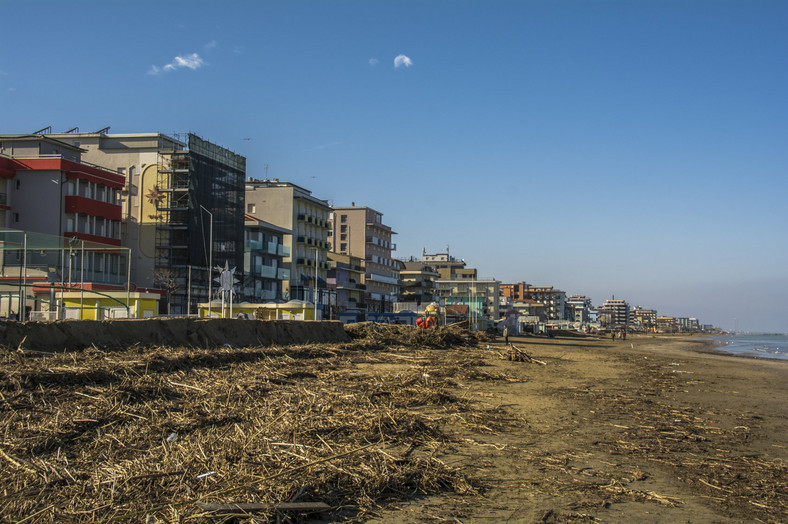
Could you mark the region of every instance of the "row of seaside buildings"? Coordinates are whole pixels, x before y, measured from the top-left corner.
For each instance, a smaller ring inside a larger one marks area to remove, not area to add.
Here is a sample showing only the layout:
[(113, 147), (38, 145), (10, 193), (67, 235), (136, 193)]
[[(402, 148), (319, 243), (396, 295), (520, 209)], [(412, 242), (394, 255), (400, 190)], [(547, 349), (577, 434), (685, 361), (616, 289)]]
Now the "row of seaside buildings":
[(596, 309), (587, 297), (571, 295), (548, 286), (503, 283), (480, 274), (448, 252), (401, 259), (393, 257), (395, 231), (383, 221), (383, 213), (365, 205), (333, 206), (296, 184), (247, 174), (244, 157), (192, 134), (170, 136), (160, 133), (110, 134), (108, 128), (86, 134), (77, 128), (58, 134), (47, 128), (31, 134), (0, 135), (0, 317), (31, 319), (146, 317), (162, 314), (181, 315), (222, 314), (275, 305), (273, 318), (315, 318), (398, 321), (421, 312), (431, 303), (438, 303), (449, 318), (488, 322), (514, 315), (522, 326), (568, 325), (630, 326), (656, 331), (694, 331), (704, 329), (696, 319), (658, 316), (655, 310), (631, 307), (623, 300), (610, 299)]

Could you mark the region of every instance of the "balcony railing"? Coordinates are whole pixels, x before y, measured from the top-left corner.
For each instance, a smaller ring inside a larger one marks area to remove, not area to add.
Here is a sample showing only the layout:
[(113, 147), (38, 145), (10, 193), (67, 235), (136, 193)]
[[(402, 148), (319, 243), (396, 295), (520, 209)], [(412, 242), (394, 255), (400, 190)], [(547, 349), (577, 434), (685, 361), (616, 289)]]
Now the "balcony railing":
[(258, 274), (264, 278), (268, 278), (275, 279), (277, 274), (277, 268), (272, 266), (264, 265), (259, 266), (260, 271)]

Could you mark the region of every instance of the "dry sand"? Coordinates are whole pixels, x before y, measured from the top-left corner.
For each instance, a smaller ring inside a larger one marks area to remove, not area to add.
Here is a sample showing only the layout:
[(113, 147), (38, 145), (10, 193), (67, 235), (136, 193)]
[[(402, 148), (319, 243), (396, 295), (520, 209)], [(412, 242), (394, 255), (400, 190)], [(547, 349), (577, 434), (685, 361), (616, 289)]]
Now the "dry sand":
[(350, 343), (213, 349), (142, 347), (105, 351), (96, 348), (53, 354), (11, 347), (2, 352), (0, 411), (4, 425), (0, 456), (0, 519), (11, 521), (45, 522), (156, 521), (225, 522), (229, 518), (206, 511), (208, 503), (259, 503), (253, 514), (238, 509), (228, 521), (265, 522), (276, 517), (272, 504), (284, 502), (322, 502), (331, 506), (324, 519), (394, 522), (788, 522), (788, 445), (787, 362), (749, 359), (706, 352), (710, 345), (694, 338), (631, 337), (625, 341), (580, 336), (512, 337), (513, 345), (545, 364), (504, 360), (508, 350), (501, 341), (439, 349), (420, 347), (417, 339), (369, 334)]
[(494, 405), (501, 405), (525, 418), (522, 426), (503, 433), (473, 436), (473, 442), (445, 461), (488, 487), (480, 497), (441, 496), (399, 506), (400, 511), (385, 514), (381, 521), (418, 522), (429, 516), (466, 522), (788, 522), (788, 361), (747, 359), (711, 352), (711, 345), (696, 338), (637, 336), (624, 341), (573, 337), (541, 338), (511, 338), (514, 345), (546, 363), (542, 366), (490, 360), (491, 365), (505, 369), (523, 381), (484, 387), (469, 383), (467, 394)]

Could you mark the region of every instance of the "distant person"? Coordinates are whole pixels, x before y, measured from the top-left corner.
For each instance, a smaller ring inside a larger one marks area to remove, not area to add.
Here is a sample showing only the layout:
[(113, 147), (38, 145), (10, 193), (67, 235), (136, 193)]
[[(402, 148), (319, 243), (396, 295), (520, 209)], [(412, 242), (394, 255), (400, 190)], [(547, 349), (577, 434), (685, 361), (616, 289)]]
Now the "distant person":
[(611, 331), (611, 339), (614, 340), (616, 339), (616, 333), (615, 331)]
[(505, 343), (508, 344), (509, 342), (509, 332), (508, 325), (505, 325), (503, 329), (503, 335)]
[(622, 340), (626, 340), (626, 338), (627, 334), (626, 329), (623, 329), (621, 333), (621, 336)]

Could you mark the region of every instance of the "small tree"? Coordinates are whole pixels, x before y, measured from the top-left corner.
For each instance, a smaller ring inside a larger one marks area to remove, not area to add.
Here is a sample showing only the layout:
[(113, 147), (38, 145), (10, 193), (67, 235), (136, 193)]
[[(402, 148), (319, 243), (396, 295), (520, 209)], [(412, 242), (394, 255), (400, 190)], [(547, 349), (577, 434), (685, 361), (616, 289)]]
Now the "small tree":
[(171, 294), (175, 292), (178, 288), (176, 276), (170, 269), (163, 268), (158, 270), (154, 274), (154, 284), (161, 289), (165, 291), (167, 300), (167, 315), (171, 313), (170, 307), (171, 303)]

